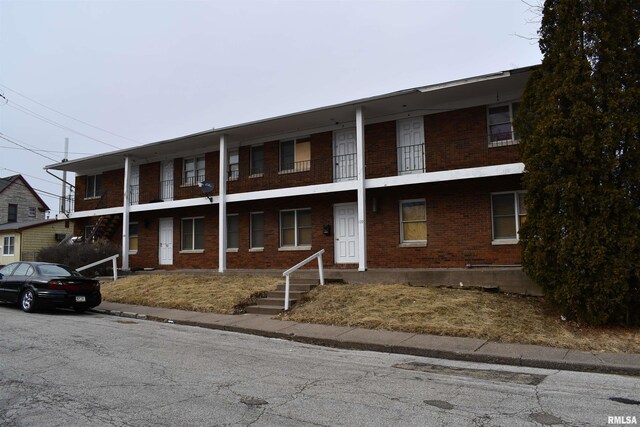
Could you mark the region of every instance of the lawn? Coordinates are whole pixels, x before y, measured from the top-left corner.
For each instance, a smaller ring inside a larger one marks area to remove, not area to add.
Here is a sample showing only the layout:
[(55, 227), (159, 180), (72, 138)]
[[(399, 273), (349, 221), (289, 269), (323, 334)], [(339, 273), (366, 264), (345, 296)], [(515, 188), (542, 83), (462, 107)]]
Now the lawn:
[[(328, 285), (316, 288), (288, 313), (277, 318), (300, 322), (359, 327), (488, 339), (492, 341), (542, 345), (592, 351), (640, 353), (640, 329), (616, 327), (606, 328), (585, 327), (574, 322), (561, 320), (560, 315), (545, 305), (543, 299), (513, 295), (488, 293), (473, 290), (415, 287), (397, 284), (393, 285)], [(153, 274), (131, 276), (102, 286), (103, 297), (106, 301), (225, 314), (242, 313), (245, 306), (252, 303), (257, 296), (275, 288), (282, 279), (262, 276)]]

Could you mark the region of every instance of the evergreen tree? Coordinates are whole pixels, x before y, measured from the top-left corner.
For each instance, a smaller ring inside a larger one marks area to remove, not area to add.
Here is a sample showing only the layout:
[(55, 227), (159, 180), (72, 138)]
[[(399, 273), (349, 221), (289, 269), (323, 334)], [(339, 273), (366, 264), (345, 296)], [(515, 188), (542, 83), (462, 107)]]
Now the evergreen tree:
[(526, 190), (527, 220), (521, 231), (524, 270), (542, 286), (548, 299), (562, 308), (565, 314), (593, 324), (640, 321), (640, 12), (640, 2), (636, 0), (547, 0), (544, 5), (539, 44), (544, 57), (541, 66), (534, 71), (527, 85), (515, 125), (520, 138), (525, 171), (523, 182)]

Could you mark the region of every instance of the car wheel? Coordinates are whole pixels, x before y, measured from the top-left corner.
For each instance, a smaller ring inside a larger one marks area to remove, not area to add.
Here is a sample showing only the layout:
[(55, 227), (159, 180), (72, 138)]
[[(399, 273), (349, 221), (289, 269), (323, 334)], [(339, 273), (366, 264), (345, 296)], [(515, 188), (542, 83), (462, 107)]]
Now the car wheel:
[(23, 311), (30, 313), (35, 311), (36, 305), (36, 299), (35, 294), (32, 290), (28, 289), (22, 293), (20, 300), (20, 305)]

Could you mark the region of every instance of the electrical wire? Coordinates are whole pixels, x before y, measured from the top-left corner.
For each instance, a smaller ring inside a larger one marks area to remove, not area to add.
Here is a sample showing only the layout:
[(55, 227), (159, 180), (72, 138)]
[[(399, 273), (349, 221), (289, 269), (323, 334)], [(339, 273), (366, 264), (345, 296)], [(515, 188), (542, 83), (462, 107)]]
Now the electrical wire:
[(92, 140), (116, 149), (121, 149), (121, 147), (111, 144), (96, 138), (90, 136), (69, 127), (61, 124), (53, 120), (47, 118), (21, 105), (12, 101), (7, 103), (8, 106), (33, 117), (52, 125)]
[(0, 86), (32, 102), (50, 110), (63, 116), (76, 121), (85, 125), (101, 131), (123, 139), (136, 143), (141, 143), (135, 140), (112, 132), (102, 128), (96, 126), (76, 118), (62, 112), (39, 102), (23, 94), (16, 91), (1, 83), (0, 82)]
[(41, 178), (21, 172), (8, 168), (2, 167), (4, 168), (0, 168), (0, 170), (4, 170), (25, 176), (35, 179), (52, 184), (54, 184), (58, 185), (58, 183)]
[(0, 133), (0, 138), (5, 140), (24, 149), (44, 158), (51, 160), (59, 164), (59, 160), (53, 158), (46, 155), (40, 153), (33, 149), (31, 149), (23, 145), (9, 139), (9, 137), (4, 134)]
[[(66, 153), (63, 151), (50, 150), (38, 149), (37, 148), (33, 150), (45, 153), (60, 154), (64, 154)], [(96, 155), (96, 153), (76, 152), (69, 152), (65, 154), (73, 155)], [(27, 149), (18, 147), (0, 146), (0, 148), (4, 149), (25, 150), (29, 150)]]

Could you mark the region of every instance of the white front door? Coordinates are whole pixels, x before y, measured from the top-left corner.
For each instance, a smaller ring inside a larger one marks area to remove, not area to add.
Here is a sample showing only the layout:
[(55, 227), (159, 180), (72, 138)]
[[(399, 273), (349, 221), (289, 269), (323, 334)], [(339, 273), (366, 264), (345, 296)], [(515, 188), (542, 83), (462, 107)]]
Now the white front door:
[(340, 264), (344, 263), (355, 264), (359, 263), (358, 248), (358, 233), (357, 220), (358, 216), (357, 203), (350, 203), (348, 204), (338, 204), (334, 205), (334, 244), (335, 260), (336, 264)]
[(164, 201), (173, 201), (173, 191), (174, 185), (173, 181), (174, 177), (173, 160), (162, 161), (161, 167), (160, 182), (160, 198)]
[(159, 265), (173, 265), (173, 218), (161, 218), (159, 221)]
[(139, 185), (140, 179), (140, 172), (139, 165), (132, 165), (131, 168), (129, 180), (130, 190), (130, 205), (138, 204), (139, 202), (140, 189)]
[(357, 178), (356, 147), (356, 128), (351, 129), (347, 129), (334, 132), (334, 182), (349, 180), (353, 180)]
[(421, 173), (425, 172), (424, 163), (425, 154), (424, 151), (425, 143), (424, 134), (423, 117), (418, 117), (400, 120), (397, 123), (397, 151), (398, 175)]

